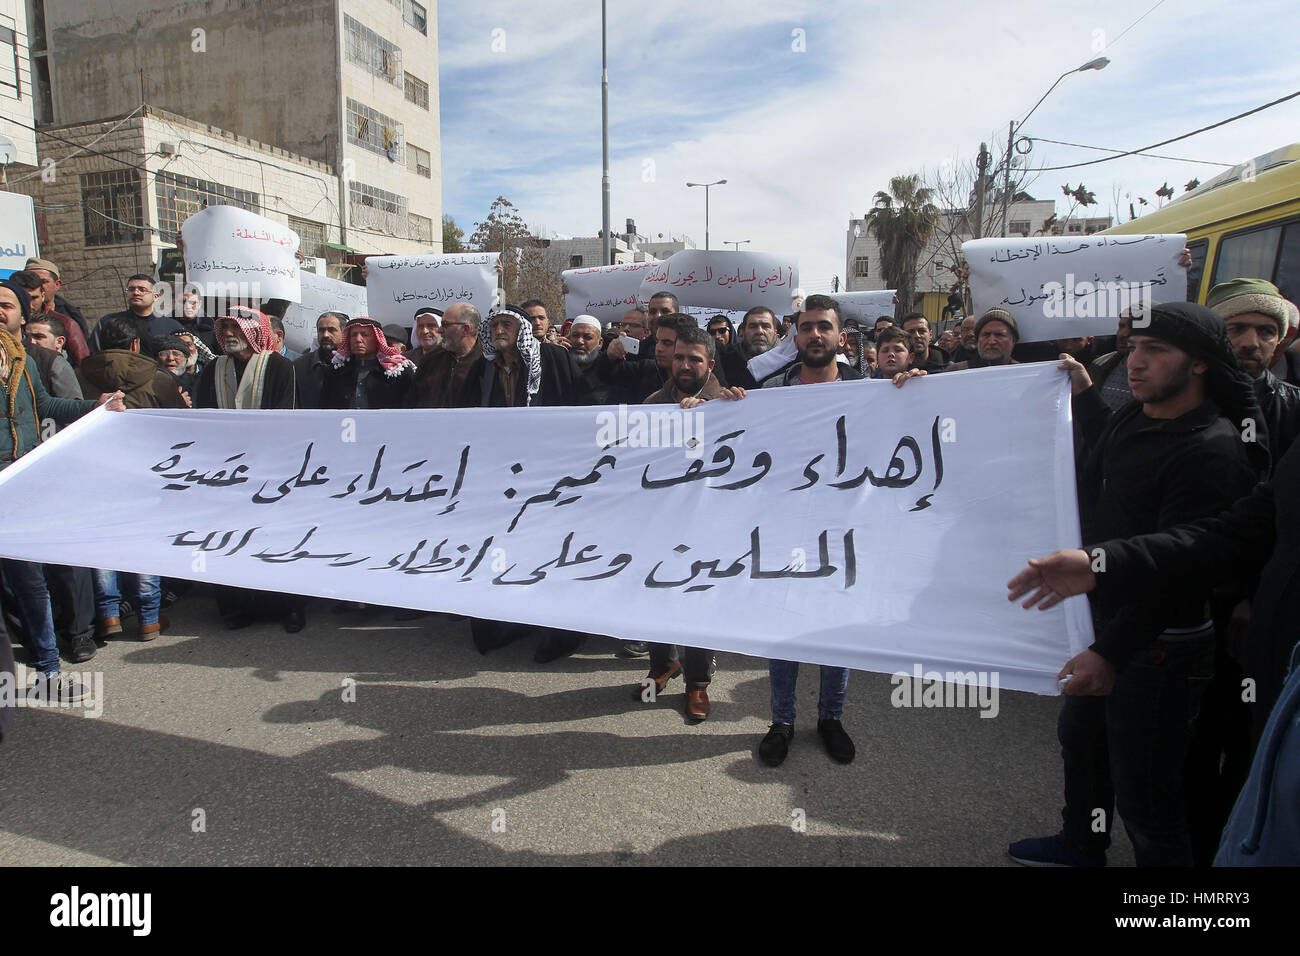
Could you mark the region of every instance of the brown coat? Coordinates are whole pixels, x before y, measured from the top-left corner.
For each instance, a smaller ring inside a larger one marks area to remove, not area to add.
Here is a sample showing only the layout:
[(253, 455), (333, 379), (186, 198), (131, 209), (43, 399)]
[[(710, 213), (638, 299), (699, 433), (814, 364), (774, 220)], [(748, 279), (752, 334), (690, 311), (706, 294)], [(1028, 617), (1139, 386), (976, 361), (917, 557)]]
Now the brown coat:
[(178, 380), (169, 372), (160, 367), (154, 359), (140, 353), (125, 350), (111, 349), (90, 354), (81, 362), (77, 373), (85, 397), (97, 399), (101, 393), (120, 391), (124, 393), (124, 405), (128, 408), (187, 408), (181, 394)]
[[(664, 386), (646, 398), (643, 404), (679, 404), (683, 397), (688, 397), (680, 393), (671, 378)], [(715, 399), (721, 395), (722, 387), (711, 371), (709, 377), (697, 397), (703, 400)]]

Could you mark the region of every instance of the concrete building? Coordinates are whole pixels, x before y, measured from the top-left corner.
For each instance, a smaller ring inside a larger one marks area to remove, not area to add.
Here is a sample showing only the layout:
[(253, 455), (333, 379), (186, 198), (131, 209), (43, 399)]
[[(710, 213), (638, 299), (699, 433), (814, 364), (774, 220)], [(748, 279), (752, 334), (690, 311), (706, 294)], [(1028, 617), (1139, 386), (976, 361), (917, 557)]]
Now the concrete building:
[[(610, 245), (611, 264), (623, 264), (668, 259), (674, 252), (696, 248), (695, 243), (687, 236), (664, 241), (661, 234), (659, 241), (651, 241), (637, 232), (634, 220), (627, 219), (624, 233), (612, 235)], [(541, 240), (548, 250), (548, 255), (564, 269), (571, 269), (603, 265), (603, 243), (600, 235), (591, 237), (556, 238)]]
[(325, 165), (339, 173), (335, 205), (344, 210), (342, 243), (362, 253), (416, 253), (441, 250), (441, 178), (436, 0), (305, 0), (253, 3), (241, 0), (28, 0), (43, 33), (33, 63), (42, 97), (37, 117), (62, 128), (125, 115), (146, 104)]
[(22, 0), (0, 0), (0, 135), (5, 141), (0, 159), (7, 166), (33, 167), (37, 161), (35, 137), (35, 93), (33, 89), (26, 10)]
[(234, 205), (286, 224), (301, 236), (301, 252), (335, 263), (329, 274), (340, 276), (347, 267), (341, 264), (340, 242), (339, 181), (330, 165), (150, 107), (115, 118), (98, 122), (41, 128), (58, 138), (42, 137), (42, 158), (55, 162), (18, 181), (11, 177), (10, 190), (31, 195), (36, 202), (38, 236), (43, 256), (61, 265), (65, 296), (82, 307), (88, 319), (123, 308), (125, 280), (134, 273), (151, 273), (168, 252), (174, 253), (178, 229), (186, 217), (212, 204)]

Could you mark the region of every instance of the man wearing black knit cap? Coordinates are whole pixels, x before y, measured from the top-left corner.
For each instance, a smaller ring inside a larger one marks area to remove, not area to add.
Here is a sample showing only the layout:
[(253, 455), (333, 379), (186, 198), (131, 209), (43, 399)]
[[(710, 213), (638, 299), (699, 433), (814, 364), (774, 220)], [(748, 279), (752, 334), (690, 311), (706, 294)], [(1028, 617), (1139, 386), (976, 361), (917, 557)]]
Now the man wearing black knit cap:
[[(1065, 774), (1064, 827), (1056, 836), (1018, 841), (1008, 849), (1013, 860), (1034, 865), (1103, 866), (1116, 808), (1125, 821), (1139, 866), (1190, 866), (1193, 858), (1180, 788), (1189, 730), (1212, 672), (1215, 641), (1205, 590), (1172, 584), (1169, 588), (1124, 603), (1101, 598), (1093, 603), (1095, 643), (1066, 663), (1060, 674), (1066, 696), (1058, 724)], [(1069, 372), (1083, 445), (1077, 475), (1083, 541), (1090, 542), (1153, 532), (1217, 513), (1250, 490), (1267, 468), (1267, 450), (1261, 442), (1243, 440), (1244, 420), (1261, 420), (1249, 380), (1239, 371), (1222, 319), (1201, 305), (1173, 303), (1153, 307), (1148, 322), (1135, 321), (1127, 370), (1135, 401), (1112, 414), (1080, 363), (1065, 355), (1061, 367)]]

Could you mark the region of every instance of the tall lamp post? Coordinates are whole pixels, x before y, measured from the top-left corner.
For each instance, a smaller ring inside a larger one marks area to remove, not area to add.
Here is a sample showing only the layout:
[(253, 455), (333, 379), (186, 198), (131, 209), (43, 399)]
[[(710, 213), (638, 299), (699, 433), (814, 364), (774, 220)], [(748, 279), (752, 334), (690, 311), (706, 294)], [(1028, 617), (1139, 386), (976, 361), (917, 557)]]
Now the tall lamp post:
[(706, 243), (705, 250), (709, 251), (709, 191), (710, 187), (727, 183), (727, 179), (722, 179), (715, 182), (703, 184), (690, 182), (686, 183), (687, 187), (693, 187), (702, 186), (706, 192)]
[(1020, 122), (1011, 121), (1009, 125), (1008, 144), (1005, 160), (1004, 193), (1002, 220), (1002, 235), (1007, 236), (1007, 221), (1009, 209), (1012, 200), (1011, 193), (1011, 163), (1013, 152), (1017, 145), (1015, 135), (1025, 124), (1031, 115), (1066, 77), (1078, 72), (1104, 69), (1111, 60), (1103, 56), (1089, 61), (1079, 67), (1065, 72), (1053, 83)]
[(752, 240), (743, 240), (739, 241), (724, 241), (724, 244), (729, 244), (733, 245), (733, 250), (738, 252), (740, 244), (749, 244)]
[(611, 265), (611, 261), (609, 145), (608, 124), (608, 73), (606, 59), (606, 2), (602, 0), (602, 179), (602, 265)]

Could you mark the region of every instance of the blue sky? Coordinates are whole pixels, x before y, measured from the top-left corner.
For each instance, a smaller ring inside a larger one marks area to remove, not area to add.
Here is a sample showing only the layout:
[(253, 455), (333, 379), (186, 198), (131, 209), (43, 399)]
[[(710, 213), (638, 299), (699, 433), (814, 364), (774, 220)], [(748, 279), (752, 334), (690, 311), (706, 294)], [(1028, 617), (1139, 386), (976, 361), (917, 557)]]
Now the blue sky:
[[(1033, 114), (1022, 134), (1129, 150), (1195, 129), (1300, 89), (1298, 8), (1285, 0), (1227, 4), (1205, 0), (1167, 0), (1132, 27), (1156, 0), (956, 2), (804, 2), (661, 0), (653, 5), (610, 0), (609, 21), (612, 222), (616, 231), (631, 217), (642, 234), (688, 235), (704, 246), (704, 196), (684, 183), (729, 180), (711, 191), (711, 242), (750, 239), (747, 250), (796, 253), (809, 292), (844, 270), (844, 233), (850, 213), (861, 215), (894, 174), (931, 171), (974, 156), (981, 141), (1005, 143), (1008, 120), (1023, 117), (1060, 74), (1101, 54), (1113, 61), (1104, 71), (1071, 74)], [(530, 224), (561, 235), (594, 235), (600, 225), (600, 5), (598, 0), (544, 0), (536, 5), (492, 0), (444, 0), (438, 6), (444, 209), (469, 233), (498, 194), (513, 201)], [(1190, 178), (1209, 179), (1220, 167), (1135, 157), (1039, 176), (1027, 189), (1038, 198), (1061, 198), (1061, 185), (1084, 182), (1100, 201), (1096, 214), (1110, 214), (1115, 191), (1147, 197), (1166, 180), (1179, 191)], [(1233, 163), (1300, 139), (1300, 99), (1156, 151), (1170, 156)], [(1103, 156), (1098, 152), (1037, 143), (1030, 157), (1034, 166), (1054, 166)]]

